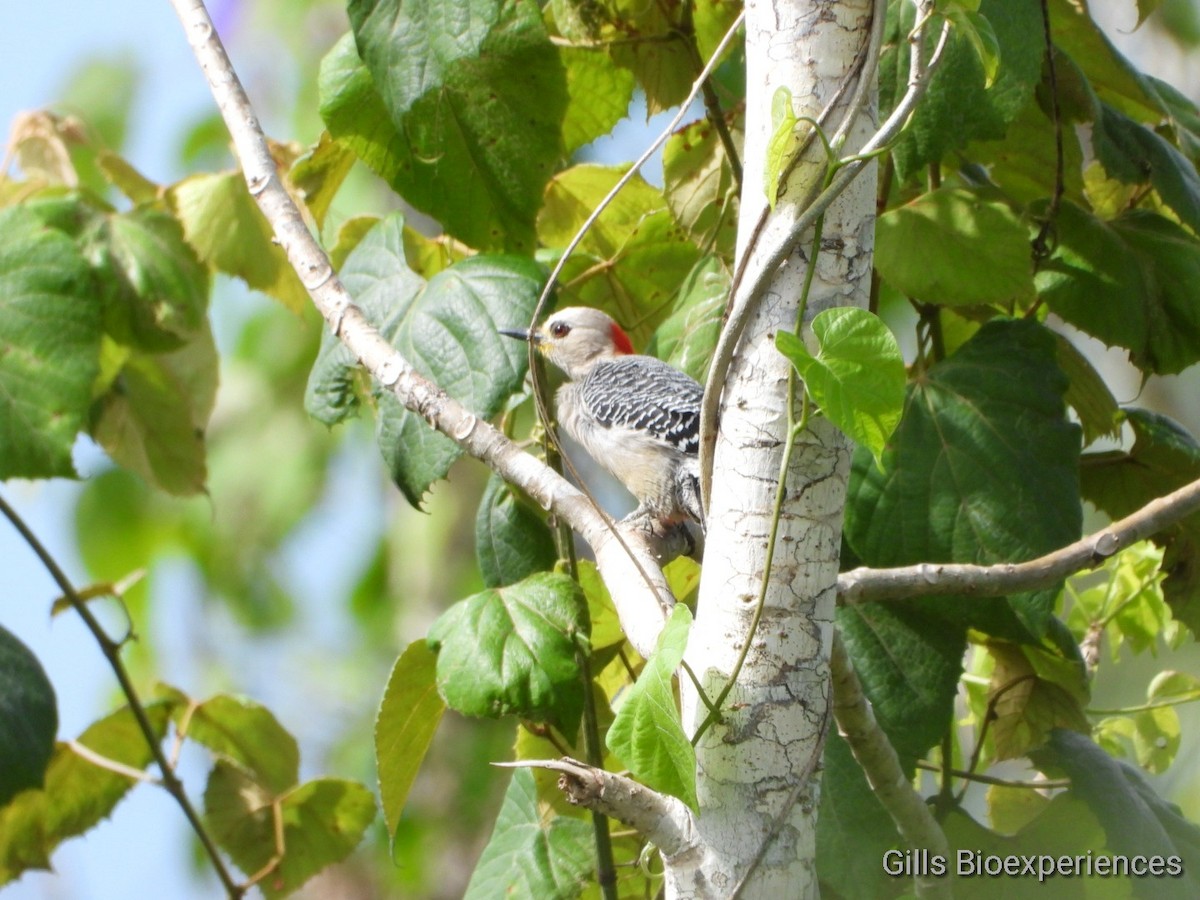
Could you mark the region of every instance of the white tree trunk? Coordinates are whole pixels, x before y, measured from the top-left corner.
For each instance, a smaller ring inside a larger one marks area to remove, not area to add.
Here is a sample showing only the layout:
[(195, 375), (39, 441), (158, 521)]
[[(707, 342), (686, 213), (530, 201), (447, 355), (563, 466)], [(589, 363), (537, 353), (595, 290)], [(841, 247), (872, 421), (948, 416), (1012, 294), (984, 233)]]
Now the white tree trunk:
[[(829, 658), (849, 454), (848, 441), (819, 418), (800, 436), (793, 457), (761, 623), (737, 683), (723, 706), (725, 721), (708, 730), (697, 747), (702, 858), (668, 868), (668, 897), (727, 897), (761, 855), (741, 897), (777, 900), (817, 896), (815, 857), (819, 762), (830, 702)], [(765, 301), (751, 318), (733, 359), (723, 393), (698, 613), (686, 657), (710, 698), (727, 683), (748, 633), (763, 581), (766, 548), (785, 437), (788, 362), (775, 350), (774, 335), (778, 329), (793, 330), (813, 237), (810, 232), (775, 275)], [(764, 253), (779, 243), (800, 211), (795, 204), (820, 172), (824, 150), (816, 140), (792, 175), (756, 246), (748, 245), (766, 203), (763, 181), (772, 97), (780, 86), (790, 89), (796, 115), (816, 118), (840, 91), (842, 96), (824, 121), (827, 134), (837, 129), (855, 87), (855, 59), (868, 37), (872, 4), (867, 0), (779, 0), (774, 4), (753, 0), (746, 4), (747, 112), (739, 254), (753, 253), (742, 285), (750, 283)], [(828, 211), (805, 318), (834, 305), (866, 305), (870, 281), (876, 176), (872, 165)], [(687, 679), (681, 679), (685, 728), (696, 729), (708, 713)], [(873, 132), (874, 86), (866, 113), (852, 131), (842, 156), (852, 152)], [(795, 784), (807, 771), (814, 774), (807, 787), (797, 792)]]

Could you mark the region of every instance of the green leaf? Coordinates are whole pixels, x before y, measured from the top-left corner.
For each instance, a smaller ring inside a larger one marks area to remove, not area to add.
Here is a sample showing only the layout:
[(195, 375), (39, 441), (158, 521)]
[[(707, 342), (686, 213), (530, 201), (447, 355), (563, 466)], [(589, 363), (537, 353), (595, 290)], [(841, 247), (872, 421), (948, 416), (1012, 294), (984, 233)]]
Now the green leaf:
[(895, 748), (906, 771), (943, 736), (957, 691), (966, 642), (962, 632), (948, 627), (935, 616), (916, 605), (909, 607), (893, 603), (873, 603), (838, 608), (837, 622), (864, 689), (879, 722)]
[(607, 748), (621, 760), (634, 776), (651, 788), (678, 797), (694, 809), (698, 809), (696, 794), (696, 761), (694, 749), (684, 732), (671, 681), (682, 660), (692, 620), (690, 610), (681, 602), (674, 607), (651, 656), (637, 681), (625, 694), (606, 738)]
[(564, 151), (569, 156), (586, 144), (609, 133), (626, 114), (633, 94), (634, 77), (628, 70), (617, 66), (606, 51), (590, 47), (567, 47), (558, 48), (565, 70), (568, 101), (562, 124)]
[[(1008, 125), (1004, 140), (973, 141), (963, 153), (966, 158), (986, 168), (987, 178), (1002, 189), (1004, 197), (1014, 204), (1027, 204), (1052, 196), (1056, 188), (1057, 168), (1056, 134), (1051, 113), (1043, 98), (1050, 87), (1044, 78), (1036, 93)], [(1087, 82), (1065, 54), (1057, 53), (1055, 58), (1060, 117), (1067, 122), (1092, 122), (1097, 101)], [(1065, 199), (1083, 203), (1083, 152), (1078, 134), (1074, 128), (1064, 127), (1061, 131), (1063, 154), (1063, 187)]]
[(1163, 113), (1152, 79), (1143, 74), (1117, 50), (1093, 17), (1089, 9), (1070, 0), (1049, 0), (1049, 10), (1055, 45), (1075, 62), (1100, 98), (1125, 114), (1143, 122), (1157, 122)]
[(1158, 775), (1166, 772), (1174, 760), (1181, 744), (1181, 728), (1178, 714), (1173, 706), (1143, 710), (1134, 715), (1134, 746), (1138, 764), (1150, 774)]
[[(68, 743), (57, 743), (47, 768), (42, 789), (25, 790), (0, 811), (0, 884), (10, 881), (26, 869), (50, 869), (49, 854), (60, 842), (89, 830), (109, 815), (117, 804), (136, 783), (126, 775), (105, 768), (78, 754)], [(150, 748), (128, 707), (124, 708), (90, 725), (76, 741), (101, 757), (136, 770), (144, 769), (153, 760)], [(148, 704), (146, 712), (157, 741), (164, 735), (170, 707), (166, 704)]]
[[(627, 167), (612, 167), (581, 163), (558, 174), (547, 189), (544, 206), (539, 215), (538, 234), (540, 241), (548, 247), (565, 247), (604, 197), (625, 173)], [(649, 184), (639, 175), (635, 175), (605, 208), (580, 242), (579, 250), (602, 256), (615, 255), (641, 221), (666, 208), (666, 202), (661, 192)]]
[(1177, 149), (1151, 129), (1102, 104), (1100, 114), (1092, 128), (1093, 147), (1097, 158), (1111, 176), (1126, 184), (1151, 184), (1162, 199), (1192, 231), (1200, 230), (1200, 177), (1192, 163)]
[(58, 723), (56, 699), (53, 687), (36, 657), (15, 635), (0, 626), (0, 809), (22, 790), (42, 787), (46, 771), (53, 749)]
[[(474, 256), (443, 270), (426, 283), (407, 267), (403, 218), (398, 212), (383, 220), (362, 239), (347, 260), (341, 275), (356, 303), (412, 365), (479, 416), (488, 417), (498, 413), (509, 396), (522, 387), (528, 358), (524, 345), (499, 335), (497, 330), (530, 320), (541, 283), (541, 272), (532, 262), (514, 257)], [(455, 442), (435, 431), (419, 416), (405, 409), (390, 392), (380, 393), (376, 387), (377, 429), (380, 448), (396, 482), (412, 505), (419, 506), (431, 483), (443, 477), (461, 452)], [(309, 379), (305, 405), (310, 414), (329, 425), (346, 417), (357, 407), (356, 361), (332, 334), (326, 334)]]
[[(696, 70), (694, 60), (684, 41), (678, 38), (679, 24), (672, 19), (673, 10), (662, 5), (642, 3), (637, 0), (617, 0), (613, 5), (618, 19), (608, 30), (618, 41), (611, 49), (614, 60), (632, 70), (646, 98), (647, 115), (651, 116), (680, 104), (687, 96)], [(622, 41), (618, 38), (628, 34), (637, 34), (642, 40)]]
[[(498, 329), (530, 321), (543, 275), (531, 261), (515, 257), (474, 256), (436, 274), (410, 305), (373, 292), (369, 307), (373, 311), (386, 302), (392, 311), (381, 332), (415, 367), (478, 416), (490, 418), (501, 410), (506, 400), (523, 385), (528, 359), (524, 345), (498, 334)], [(462, 451), (449, 438), (431, 430), (420, 416), (404, 408), (390, 392), (378, 396), (377, 430), (380, 447), (394, 479), (414, 506), (420, 506), (421, 498), (435, 480), (442, 478)], [(357, 262), (346, 265), (358, 272)]]
[(1163, 551), (1148, 540), (1123, 550), (1105, 569), (1111, 574), (1107, 586), (1112, 593), (1105, 600), (1106, 615), (1116, 605), (1115, 615), (1110, 616), (1107, 632), (1114, 661), (1122, 644), (1127, 644), (1135, 654), (1149, 651), (1156, 656), (1161, 642), (1170, 646), (1180, 627), (1171, 614), (1162, 585), (1169, 574), (1162, 569)]
[(899, 423), (904, 406), (906, 374), (899, 346), (887, 325), (871, 312), (855, 307), (839, 307), (821, 311), (812, 321), (812, 329), (819, 348), (815, 356), (809, 353), (802, 339), (792, 332), (780, 331), (776, 333), (776, 346), (795, 366), (805, 383), (805, 387), (824, 415), (857, 444), (867, 448), (878, 462), (890, 437)]
[(603, 649), (624, 644), (625, 638), (618, 615), (606, 585), (593, 561), (581, 559), (578, 563), (579, 584), (586, 598), (591, 632), (590, 641), (593, 653)]
[[(1131, 514), (1152, 500), (1171, 492), (1200, 477), (1200, 444), (1179, 425), (1164, 416), (1138, 409), (1126, 409), (1125, 416), (1134, 436), (1133, 447), (1127, 452), (1117, 451), (1084, 456), (1081, 472), (1081, 489), (1085, 498), (1115, 520)], [(1165, 550), (1161, 569), (1169, 574), (1163, 585), (1164, 595), (1174, 617), (1189, 627), (1194, 634), (1200, 634), (1200, 600), (1196, 591), (1200, 583), (1200, 514), (1195, 514), (1155, 534), (1152, 541)]]
[(877, 221), (875, 265), (881, 276), (905, 295), (924, 302), (953, 306), (1022, 302), (1034, 296), (1032, 259), (1027, 231), (1018, 217), (1005, 205), (958, 188), (940, 188), (886, 213)]
[(251, 197), (240, 172), (194, 175), (172, 186), (168, 192), (168, 199), (183, 228), (186, 239), (204, 262), (227, 274), (241, 278), (246, 284), (271, 296), (296, 313), (308, 307), (308, 295), (289, 263), (283, 250), (274, 239), (272, 229)]
[(0, 362), (0, 478), (74, 476), (71, 452), (77, 433), (84, 424), (93, 385), (99, 371), (101, 309), (91, 272), (72, 240), (60, 232), (44, 226), (36, 215), (17, 206), (0, 210)]
[(994, 742), (997, 760), (1015, 759), (1042, 745), (1054, 728), (1069, 728), (1087, 734), (1091, 728), (1083, 710), (1088, 698), (1085, 668), (1081, 661), (1062, 659), (1041, 648), (993, 640), (987, 642), (987, 648), (995, 663), (989, 688), (989, 701), (993, 714), (990, 736)]
[(491, 837), (476, 866), (463, 900), (490, 900), (501, 897), (511, 900), (575, 900), (591, 878), (595, 863), (591, 824), (579, 819), (557, 816), (545, 820), (539, 808), (534, 777), (528, 769), (517, 769), (513, 774)]
[[(601, 214), (560, 274), (559, 305), (587, 305), (605, 310), (626, 328), (636, 348), (643, 346), (670, 308), (669, 302), (702, 254), (674, 221), (661, 192), (635, 176)], [(538, 221), (538, 239), (550, 248), (563, 248), (623, 173), (623, 169), (581, 164), (559, 174), (549, 185)]]
[[(694, 4), (694, 24), (696, 35), (696, 42), (702, 59), (707, 60), (711, 59), (718, 45), (737, 18), (742, 9), (741, 5), (731, 0), (697, 0)], [(738, 41), (736, 37), (726, 52), (731, 58), (741, 49)]]
[(222, 759), (235, 764), (266, 789), (274, 794), (281, 794), (297, 784), (299, 771), (299, 750), (295, 738), (284, 728), (267, 708), (251, 700), (220, 693), (193, 707), (178, 710), (175, 715), (176, 728), (185, 730), (187, 738), (202, 744)]
[[(534, 222), (545, 185), (562, 156), (561, 128), (568, 97), (565, 73), (557, 51), (548, 39), (537, 4), (529, 0), (448, 0), (440, 5), (383, 0), (350, 0), (349, 12), (358, 48), (393, 128), (407, 138), (408, 147), (389, 146), (399, 165), (393, 185), (412, 204), (440, 220), (448, 232), (481, 250), (532, 251)], [(352, 108), (343, 113), (344, 90), (322, 78), (322, 114), (336, 136), (341, 114), (360, 124)]]
[[(123, 469), (111, 468), (85, 481), (75, 506), (72, 534), (84, 565), (95, 578), (116, 582), (144, 564), (172, 542), (177, 536), (155, 512), (156, 497), (142, 480)], [(146, 590), (144, 582), (131, 590), (135, 593)]]
[(151, 208), (138, 208), (125, 213), (100, 216), (82, 237), (83, 249), (105, 287), (105, 331), (121, 343), (149, 351), (175, 350), (207, 329), (207, 311), (210, 281), (209, 271), (186, 242), (179, 222), (170, 214)]
[(97, 156), (97, 163), (105, 179), (136, 205), (151, 205), (157, 203), (161, 186), (147, 178), (128, 161), (114, 153), (102, 150)]
[(890, 816), (867, 781), (862, 768), (854, 758), (845, 740), (831, 728), (824, 755), (819, 814), (817, 818), (817, 871), (823, 892), (846, 898), (871, 898), (892, 896), (894, 892), (881, 864), (861, 865), (863, 859), (882, 861), (887, 850), (894, 848), (901, 839)]
[(462, 244), (445, 234), (435, 238), (427, 237), (408, 225), (404, 226), (405, 255), (409, 266), (423, 278), (428, 279), (455, 263), (473, 254)]
[(977, 11), (958, 5), (948, 4), (944, 11), (948, 20), (952, 22), (957, 34), (964, 37), (976, 55), (984, 73), (984, 89), (991, 88), (995, 82), (1000, 69), (1001, 60), (999, 43), (990, 22)]
[(1161, 799), (1135, 769), (1117, 762), (1084, 735), (1061, 729), (1052, 733), (1048, 746), (1032, 755), (1035, 766), (1053, 776), (1063, 773), (1072, 781), (1072, 793), (1084, 801), (1105, 831), (1108, 851), (1118, 856), (1178, 856), (1182, 862), (1181, 877), (1155, 878), (1154, 897), (1172, 900), (1194, 897), (1200, 892), (1200, 828), (1182, 817), (1177, 808)]
[(1056, 314), (1108, 344), (1128, 348), (1134, 363), (1145, 370), (1161, 374), (1175, 374), (1200, 359), (1200, 316), (1188, 287), (1200, 274), (1200, 244), (1179, 226), (1154, 213), (1135, 209), (1106, 224), (1069, 202), (1062, 205), (1057, 222), (1058, 244), (1054, 256), (1044, 263), (1036, 279), (1040, 295)]
[(678, 296), (669, 315), (659, 326), (645, 351), (668, 362), (703, 384), (720, 334), (732, 276), (720, 257), (707, 254), (697, 262), (680, 286)]
[[(1181, 724), (1176, 705), (1139, 710), (1134, 717), (1133, 743), (1139, 765), (1152, 774), (1160, 774), (1166, 771), (1174, 761), (1181, 746)], [(1200, 679), (1186, 673), (1168, 670), (1156, 675), (1147, 690), (1147, 705), (1174, 701), (1180, 705), (1200, 699)]]
[(1086, 356), (1082, 354), (1066, 336), (1056, 332), (1057, 355), (1056, 359), (1060, 368), (1067, 377), (1069, 384), (1065, 396), (1066, 403), (1076, 412), (1083, 431), (1085, 446), (1102, 437), (1117, 437), (1120, 429), (1120, 410), (1116, 400), (1101, 376)]
[[(664, 196), (673, 216), (696, 244), (726, 258), (732, 257), (736, 237), (738, 206), (737, 190), (730, 162), (718, 133), (707, 118), (685, 126), (671, 135), (663, 147)], [(734, 122), (730, 128), (740, 128), (741, 122)]]
[(466, 715), (494, 717), (512, 714), (538, 722), (550, 722), (572, 741), (582, 713), (584, 691), (575, 654), (589, 637), (583, 595), (569, 576), (553, 573), (539, 573), (511, 586), (484, 591), (454, 605), (433, 624), (427, 640), (437, 653), (437, 688), (448, 706)]
[[(961, 30), (952, 35), (942, 62), (893, 152), (898, 175), (904, 181), (930, 163), (937, 163), (974, 140), (994, 140), (1004, 138), (1008, 124), (1019, 115), (1041, 78), (1044, 47), (1041, 11), (1039, 0), (982, 0), (977, 14), (991, 24), (1000, 64), (993, 83), (987, 88), (988, 76), (975, 45)], [(891, 109), (906, 89), (910, 44), (902, 35), (914, 26), (913, 7), (906, 7), (898, 25), (902, 31), (880, 63), (881, 109)], [(924, 50), (927, 59), (940, 28), (927, 28), (927, 45)]]
[(356, 156), (343, 142), (336, 140), (327, 131), (322, 133), (317, 143), (295, 160), (288, 174), (288, 178), (319, 228), (323, 225), (333, 199), (352, 167)]
[[(268, 899), (290, 894), (324, 868), (347, 857), (360, 842), (376, 811), (373, 796), (362, 784), (338, 779), (324, 778), (308, 781), (277, 798), (238, 767), (220, 759), (210, 774), (204, 796), (205, 818), (218, 844), (247, 875), (257, 873), (277, 856), (277, 827), (282, 836), (283, 854), (268, 875), (257, 884)], [(275, 819), (275, 803), (278, 807), (279, 823)]]
[(140, 86), (142, 73), (131, 55), (118, 53), (112, 55), (94, 56), (75, 66), (66, 85), (59, 89), (60, 107), (84, 118), (88, 131), (95, 130), (103, 144), (114, 149), (120, 149), (125, 141), (129, 119)]
[(779, 86), (772, 97), (771, 111), (772, 133), (768, 143), (763, 179), (769, 206), (774, 209), (778, 194), (782, 172), (798, 148), (799, 140), (796, 127), (799, 122), (793, 108), (791, 91), (785, 86)]
[[(1067, 421), (1063, 399), (1066, 382), (1056, 363), (1056, 342), (1048, 329), (1029, 321), (991, 320), (951, 356), (911, 386), (903, 418), (878, 468), (864, 449), (855, 453), (846, 518), (845, 537), (863, 564), (877, 567), (948, 561), (986, 563), (1034, 558), (1079, 539), (1082, 517), (1078, 486), (1079, 427)], [(931, 600), (920, 605), (959, 623), (1018, 641), (1045, 635), (1055, 591), (1046, 591), (1002, 601)]]
[(1147, 702), (1157, 702), (1167, 700), (1180, 700), (1200, 694), (1200, 678), (1185, 672), (1170, 670), (1165, 670), (1158, 673), (1152, 680), (1147, 690)]
[(218, 359), (213, 339), (206, 323), (191, 342), (169, 354), (132, 353), (123, 363), (111, 389), (99, 398), (93, 410), (90, 432), (115, 462), (141, 476), (147, 483), (176, 495), (191, 495), (205, 490), (207, 476), (205, 431), (216, 398)]
[(498, 476), (492, 474), (480, 503), (475, 522), (476, 555), (486, 587), (496, 587), (517, 582), (535, 573), (552, 569), (557, 558), (555, 542), (544, 520)]
[(423, 639), (410, 644), (394, 665), (376, 718), (374, 737), (381, 803), (389, 836), (394, 840), (408, 795), (423, 760), (431, 744), (445, 707), (436, 689), (436, 658)]
[[(1200, 156), (1200, 108), (1186, 95), (1173, 86), (1152, 76), (1145, 76), (1161, 107), (1166, 113), (1178, 147), (1188, 158), (1194, 161)], [(1197, 20), (1198, 37), (1200, 37), (1200, 20)]]
[[(972, 867), (983, 864), (980, 856), (1008, 858), (1035, 858), (1035, 868), (1044, 859), (1050, 864), (1060, 858), (1103, 856), (1106, 850), (1106, 833), (1085, 804), (1071, 790), (1056, 795), (1027, 823), (1012, 836), (1000, 835), (980, 825), (965, 812), (955, 809), (945, 817), (944, 826), (951, 852), (949, 870), (954, 876), (955, 891), (974, 900), (1004, 900), (1012, 897), (1015, 878), (987, 877)], [(1100, 897), (1128, 897), (1131, 880), (1110, 876), (1089, 876), (1081, 872), (1077, 876), (1030, 878), (1031, 883), (1039, 885), (1032, 892), (1040, 896), (1064, 900)], [(956, 865), (963, 853), (961, 871)]]

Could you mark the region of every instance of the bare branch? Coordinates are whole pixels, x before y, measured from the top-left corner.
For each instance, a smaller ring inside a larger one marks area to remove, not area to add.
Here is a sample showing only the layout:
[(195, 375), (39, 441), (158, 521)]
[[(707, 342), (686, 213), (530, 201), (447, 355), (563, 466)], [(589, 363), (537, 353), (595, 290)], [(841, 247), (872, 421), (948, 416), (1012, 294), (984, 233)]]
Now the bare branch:
[[(900, 765), (896, 752), (876, 720), (840, 635), (835, 631), (830, 662), (833, 687), (833, 712), (841, 735), (846, 741), (855, 759), (863, 769), (874, 792), (893, 820), (899, 832), (909, 845), (945, 857), (950, 854), (947, 839), (922, 797), (915, 791)], [(952, 897), (949, 883), (933, 878), (917, 875), (914, 880), (918, 897)]]
[(406, 408), (421, 415), (429, 424), (572, 526), (594, 550), (606, 583), (616, 588), (612, 596), (628, 638), (643, 655), (649, 655), (665, 619), (664, 611), (674, 602), (647, 534), (623, 529), (628, 554), (584, 495), (539, 460), (525, 452), (487, 422), (480, 419), (423, 376), (384, 339), (353, 302), (280, 179), (256, 115), (222, 45), (202, 0), (171, 0), (228, 128), (249, 189), (309, 295), (331, 328), (382, 386), (392, 391)]
[(858, 568), (838, 576), (838, 593), (842, 602), (854, 604), (872, 601), (898, 600), (919, 596), (968, 595), (982, 597), (1000, 596), (1048, 587), (1077, 572), (1098, 566), (1113, 555), (1200, 510), (1200, 479), (1163, 497), (1155, 499), (1136, 512), (1074, 543), (1039, 558), (1025, 562), (992, 565), (954, 564), (925, 564), (889, 569)]
[(559, 786), (570, 803), (616, 819), (631, 827), (657, 847), (668, 864), (677, 863), (686, 853), (699, 852), (702, 846), (692, 811), (680, 800), (654, 791), (626, 777), (584, 764), (569, 757), (558, 760), (523, 760), (493, 765), (509, 768), (540, 768), (560, 773)]

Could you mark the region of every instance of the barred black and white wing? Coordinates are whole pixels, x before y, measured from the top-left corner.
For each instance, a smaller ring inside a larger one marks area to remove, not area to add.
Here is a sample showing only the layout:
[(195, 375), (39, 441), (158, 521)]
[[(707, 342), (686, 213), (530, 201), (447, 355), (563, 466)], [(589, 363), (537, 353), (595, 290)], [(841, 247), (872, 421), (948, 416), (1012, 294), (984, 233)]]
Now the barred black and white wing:
[(580, 399), (599, 425), (615, 430), (627, 429), (647, 435), (686, 455), (696, 455), (698, 451), (700, 411), (703, 392), (702, 386), (686, 374), (655, 358), (644, 356), (626, 356), (603, 361), (590, 370), (580, 387)]

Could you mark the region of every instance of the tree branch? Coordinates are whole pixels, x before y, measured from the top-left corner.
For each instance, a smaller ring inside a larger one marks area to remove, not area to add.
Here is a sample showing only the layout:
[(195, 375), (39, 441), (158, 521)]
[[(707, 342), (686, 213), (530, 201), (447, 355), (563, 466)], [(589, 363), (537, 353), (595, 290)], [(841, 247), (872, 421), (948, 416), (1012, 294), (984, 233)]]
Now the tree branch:
[[(0, 496), (0, 513), (6, 517), (37, 556), (58, 586), (64, 596), (92, 634), (115, 675), (138, 727), (161, 773), (161, 784), (181, 809), (199, 840), (229, 898), (236, 900), (244, 895), (246, 887), (237, 884), (219, 852), (215, 842), (192, 804), (164, 750), (120, 655), (120, 644), (112, 640), (56, 561), (16, 511)], [(117, 771), (119, 764), (109, 760), (101, 762), (81, 745), (72, 741), (72, 749), (95, 764)], [(124, 771), (128, 778), (142, 778), (144, 773)]]
[[(840, 635), (835, 631), (830, 661), (833, 689), (833, 712), (841, 735), (846, 741), (855, 759), (863, 769), (875, 794), (892, 818), (900, 834), (909, 845), (945, 857), (950, 853), (947, 839), (925, 802), (912, 786), (900, 765), (896, 752), (876, 720)], [(947, 898), (952, 896), (949, 883), (918, 875), (914, 879), (917, 896)]]
[(1021, 563), (1007, 563), (987, 566), (968, 564), (925, 564), (889, 569), (857, 568), (838, 577), (838, 594), (843, 603), (856, 604), (871, 601), (897, 600), (920, 596), (965, 595), (983, 597), (1000, 596), (1048, 587), (1077, 572), (1097, 566), (1127, 547), (1155, 534), (1200, 510), (1200, 479), (1152, 501), (1134, 513), (1074, 543), (1039, 558)]
[(384, 388), (392, 391), (402, 404), (539, 503), (569, 523), (592, 548), (607, 584), (621, 587), (611, 592), (627, 636), (642, 655), (651, 653), (665, 619), (665, 611), (674, 603), (649, 536), (635, 529), (621, 529), (625, 547), (583, 493), (421, 375), (380, 334), (355, 305), (280, 179), (255, 113), (223, 47), (202, 0), (171, 0), (230, 134), (249, 189), (309, 295), (334, 332)]
[(668, 864), (677, 864), (685, 854), (700, 851), (702, 846), (692, 811), (681, 800), (661, 794), (623, 776), (584, 764), (567, 756), (560, 760), (524, 760), (492, 764), (504, 768), (540, 768), (560, 773), (559, 786), (570, 803), (616, 819), (631, 827), (656, 846)]

